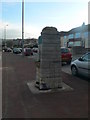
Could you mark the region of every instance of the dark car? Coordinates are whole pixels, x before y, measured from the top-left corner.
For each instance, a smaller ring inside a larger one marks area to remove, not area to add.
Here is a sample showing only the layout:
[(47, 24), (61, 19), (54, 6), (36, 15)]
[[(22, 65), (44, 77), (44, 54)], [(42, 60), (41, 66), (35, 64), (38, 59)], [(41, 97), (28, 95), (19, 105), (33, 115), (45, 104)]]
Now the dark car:
[(24, 48), (24, 55), (27, 56), (33, 55), (33, 52), (31, 48)]
[(12, 52), (12, 49), (11, 48), (7, 48), (6, 52)]
[(21, 50), (18, 48), (13, 48), (13, 53), (17, 54), (21, 53)]
[(7, 52), (12, 52), (12, 49), (8, 47), (6, 47), (2, 49), (4, 50), (2, 51)]
[(36, 47), (32, 48), (33, 52), (38, 53), (38, 48), (34, 48)]
[(61, 47), (61, 59), (62, 63), (65, 62), (68, 64), (70, 64), (72, 60), (72, 55), (69, 49), (64, 47)]

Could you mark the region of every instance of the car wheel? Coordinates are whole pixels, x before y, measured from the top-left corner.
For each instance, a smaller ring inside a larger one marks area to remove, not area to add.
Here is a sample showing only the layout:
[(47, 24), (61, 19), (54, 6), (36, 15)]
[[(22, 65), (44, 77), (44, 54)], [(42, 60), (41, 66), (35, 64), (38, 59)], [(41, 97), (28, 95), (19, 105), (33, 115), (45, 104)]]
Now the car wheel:
[(71, 71), (72, 71), (72, 75), (77, 76), (78, 75), (78, 71), (76, 67), (77, 66), (72, 66)]

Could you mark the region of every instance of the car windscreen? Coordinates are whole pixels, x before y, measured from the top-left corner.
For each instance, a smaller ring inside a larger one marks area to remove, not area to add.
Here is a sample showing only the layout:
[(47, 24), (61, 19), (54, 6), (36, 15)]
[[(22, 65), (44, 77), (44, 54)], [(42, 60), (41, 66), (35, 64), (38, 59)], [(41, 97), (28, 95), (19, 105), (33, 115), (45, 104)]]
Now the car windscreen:
[(61, 53), (68, 53), (69, 51), (69, 50), (65, 48), (61, 48)]
[(31, 52), (31, 49), (26, 49), (26, 52)]
[(20, 49), (19, 48), (15, 48), (12, 50), (16, 51), (20, 51)]

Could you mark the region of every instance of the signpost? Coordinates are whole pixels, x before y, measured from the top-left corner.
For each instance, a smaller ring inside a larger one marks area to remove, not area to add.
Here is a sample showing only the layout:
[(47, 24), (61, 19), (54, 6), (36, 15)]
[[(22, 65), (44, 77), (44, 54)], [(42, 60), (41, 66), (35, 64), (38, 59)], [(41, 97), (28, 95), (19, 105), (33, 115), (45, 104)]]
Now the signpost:
[(6, 28), (8, 25), (8, 24), (4, 26), (4, 36), (5, 46), (6, 48)]
[(22, 56), (24, 52), (24, 0), (22, 0)]

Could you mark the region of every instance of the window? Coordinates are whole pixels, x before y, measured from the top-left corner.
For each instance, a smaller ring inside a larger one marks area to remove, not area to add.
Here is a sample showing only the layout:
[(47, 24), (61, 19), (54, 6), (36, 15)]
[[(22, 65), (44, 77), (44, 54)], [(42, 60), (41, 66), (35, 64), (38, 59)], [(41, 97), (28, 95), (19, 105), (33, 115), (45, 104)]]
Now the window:
[(68, 43), (68, 47), (79, 46), (81, 46), (81, 41), (76, 41), (74, 42), (70, 42)]
[(75, 41), (74, 44), (74, 46), (81, 46), (81, 41)]
[(84, 32), (84, 37), (87, 38), (88, 38), (88, 32)]
[(61, 48), (61, 53), (68, 53), (70, 51), (66, 48)]
[(85, 61), (90, 61), (90, 54), (87, 54), (81, 58)]
[(80, 33), (76, 33), (75, 36), (75, 38), (80, 38)]
[(68, 45), (68, 47), (72, 47), (73, 46), (73, 42), (69, 42)]
[(71, 39), (75, 36), (72, 34), (71, 34), (69, 35), (69, 39)]
[(64, 39), (66, 39), (66, 36), (64, 36)]

